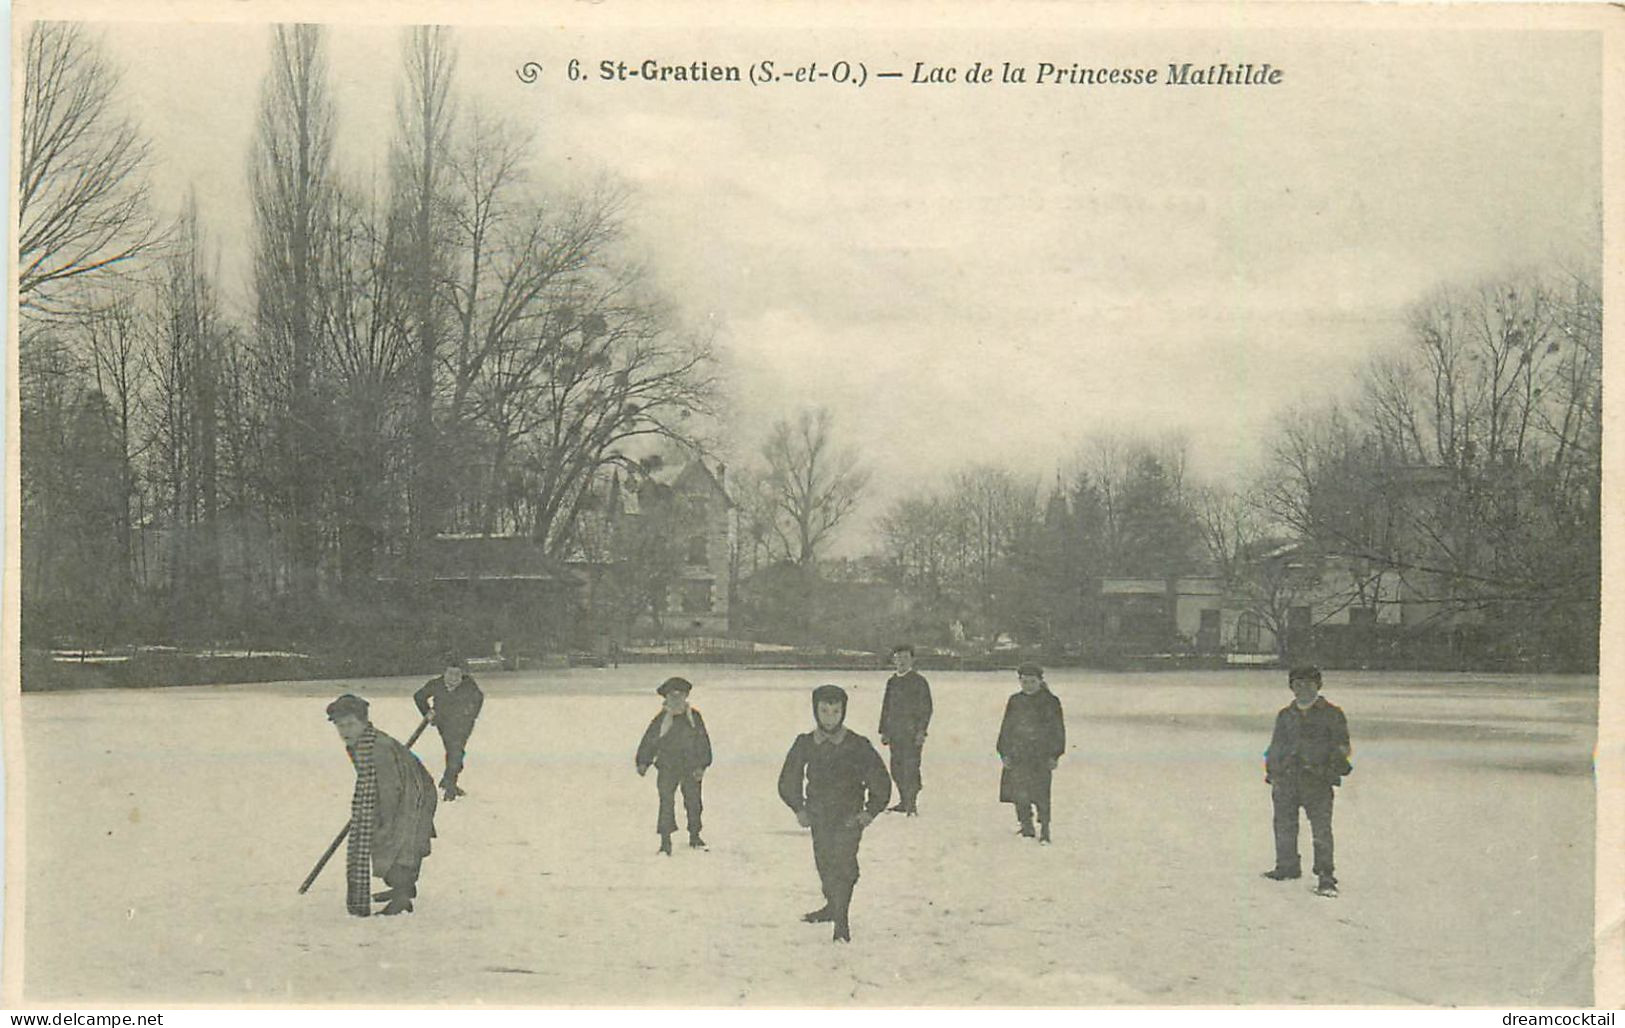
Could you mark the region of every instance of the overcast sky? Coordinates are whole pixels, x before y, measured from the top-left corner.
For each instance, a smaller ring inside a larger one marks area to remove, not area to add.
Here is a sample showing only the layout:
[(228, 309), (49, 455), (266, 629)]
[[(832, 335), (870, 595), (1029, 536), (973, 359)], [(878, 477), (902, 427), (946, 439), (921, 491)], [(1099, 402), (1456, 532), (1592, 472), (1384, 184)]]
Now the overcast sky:
[[(1096, 31), (1058, 17), (1047, 29), (849, 29), (823, 22), (781, 31), (597, 28), (576, 16), (576, 26), (459, 29), (461, 97), (535, 127), (541, 175), (563, 181), (604, 172), (634, 187), (633, 227), (661, 281), (694, 326), (714, 326), (731, 370), (737, 463), (756, 447), (770, 421), (805, 404), (826, 404), (877, 475), (867, 514), (971, 461), (995, 461), (1049, 482), (1092, 431), (1187, 432), (1202, 473), (1236, 474), (1260, 454), (1273, 421), (1292, 403), (1346, 392), (1360, 362), (1401, 337), (1403, 309), (1433, 288), (1525, 265), (1596, 260), (1600, 198), (1600, 58), (1596, 38), (1577, 32)], [(246, 161), (268, 48), (266, 26), (106, 25), (105, 37), (123, 69), (130, 107), (154, 141), (158, 195), (169, 204), (195, 186), (233, 296), (248, 297)], [(912, 70), (915, 59), (962, 68), (974, 60), (1167, 68), (1168, 62), (1270, 62), (1286, 74), (1275, 88), (946, 85), (671, 85), (564, 81), (569, 57), (594, 74), (600, 59), (730, 64), (862, 61), (875, 70)], [(348, 175), (380, 174), (398, 78), (399, 30), (345, 26), (329, 37), (343, 162)], [(538, 84), (521, 84), (514, 70), (530, 59), (545, 65)]]

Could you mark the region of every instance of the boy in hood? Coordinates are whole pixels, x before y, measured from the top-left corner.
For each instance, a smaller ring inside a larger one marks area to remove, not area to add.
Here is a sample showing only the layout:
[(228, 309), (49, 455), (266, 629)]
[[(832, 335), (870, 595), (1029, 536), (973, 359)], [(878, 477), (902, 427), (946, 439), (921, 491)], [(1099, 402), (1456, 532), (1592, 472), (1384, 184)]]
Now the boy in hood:
[[(344, 742), (356, 774), (352, 799), (347, 855), (347, 910), (354, 916), (370, 916), (372, 901), (386, 902), (382, 915), (411, 913), (422, 860), (430, 853), (436, 800), (433, 778), (409, 749), (370, 724), (368, 701), (347, 693), (326, 706), (327, 716)], [(380, 894), (370, 895), (370, 880), (375, 873), (390, 887)]]
[(1033, 663), (1022, 663), (1017, 670), (1020, 689), (1008, 699), (996, 746), (1003, 768), (1000, 781), (1000, 801), (1014, 804), (1022, 837), (1033, 838), (1033, 810), (1035, 806), (1041, 828), (1038, 838), (1042, 845), (1051, 842), (1051, 788), (1053, 772), (1066, 747), (1064, 717), (1060, 701), (1047, 687), (1041, 667)]
[(1266, 783), (1272, 786), (1273, 823), (1276, 853), (1275, 867), (1263, 876), (1273, 880), (1297, 879), (1302, 875), (1298, 842), (1300, 806), (1308, 817), (1312, 833), (1317, 895), (1337, 897), (1332, 826), (1333, 790), (1352, 769), (1350, 743), (1345, 714), (1319, 694), (1323, 676), (1317, 666), (1302, 666), (1291, 669), (1288, 682), (1295, 699), (1278, 713), (1272, 738), (1266, 754)]
[(465, 673), (463, 659), (453, 652), (444, 658), (444, 670), (441, 676), (430, 680), (414, 694), (414, 701), (420, 714), (431, 718), (441, 736), (445, 750), (445, 769), (440, 784), (445, 802), (453, 801), (467, 794), (458, 786), (458, 779), (463, 768), (468, 740), (483, 705), (483, 693), (473, 678)]
[(863, 831), (885, 808), (891, 797), (891, 782), (884, 764), (870, 741), (845, 727), (847, 693), (835, 685), (820, 685), (812, 694), (815, 730), (798, 735), (788, 753), (779, 777), (779, 796), (795, 813), (799, 824), (812, 830), (814, 858), (826, 905), (801, 917), (808, 923), (834, 922), (833, 940), (850, 942), (849, 907), (859, 872), (857, 855)]
[(661, 838), (659, 853), (671, 856), (671, 834), (676, 830), (675, 795), (680, 788), (682, 793), (691, 848), (702, 848), (706, 845), (700, 835), (702, 806), (701, 786), (704, 773), (712, 761), (712, 750), (707, 730), (699, 711), (688, 704), (693, 685), (682, 677), (671, 677), (656, 689), (663, 701), (662, 709), (651, 722), (642, 737), (634, 759), (638, 774), (644, 776), (651, 765), (657, 768), (657, 791), (659, 799), (657, 830)]

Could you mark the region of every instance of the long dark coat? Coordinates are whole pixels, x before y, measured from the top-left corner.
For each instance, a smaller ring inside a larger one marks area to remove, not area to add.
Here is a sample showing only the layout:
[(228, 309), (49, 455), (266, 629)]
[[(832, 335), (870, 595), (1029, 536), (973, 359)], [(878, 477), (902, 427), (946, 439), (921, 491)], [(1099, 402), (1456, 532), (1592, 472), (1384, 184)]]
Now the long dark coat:
[(998, 754), (1016, 766), (1002, 769), (1000, 781), (1000, 802), (1016, 802), (1012, 774), (1013, 769), (1018, 775), (1031, 768), (1048, 769), (1049, 762), (1061, 758), (1066, 748), (1064, 717), (1060, 700), (1045, 685), (1034, 693), (1017, 692), (1008, 699), (996, 746)]
[(395, 864), (413, 864), (431, 852), (431, 840), (436, 834), (433, 822), (437, 799), (433, 778), (414, 754), (398, 741), (380, 731), (374, 744), (373, 759), (377, 773), (377, 815), (372, 838), (372, 863), (374, 874), (380, 877)]

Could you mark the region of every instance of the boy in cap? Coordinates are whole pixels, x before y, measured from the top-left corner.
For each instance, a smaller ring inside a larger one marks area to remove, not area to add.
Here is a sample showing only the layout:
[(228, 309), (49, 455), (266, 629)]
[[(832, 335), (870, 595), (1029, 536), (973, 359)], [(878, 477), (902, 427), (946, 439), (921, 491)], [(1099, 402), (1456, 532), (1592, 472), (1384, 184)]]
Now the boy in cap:
[(1316, 894), (1334, 898), (1338, 893), (1334, 872), (1332, 820), (1334, 787), (1352, 770), (1350, 741), (1344, 712), (1318, 694), (1323, 680), (1319, 667), (1301, 666), (1290, 669), (1288, 682), (1295, 699), (1278, 713), (1271, 742), (1266, 753), (1266, 782), (1272, 786), (1273, 822), (1276, 856), (1275, 867), (1263, 876), (1273, 880), (1299, 879), (1302, 873), (1298, 843), (1300, 806), (1307, 813), (1312, 832)]
[(898, 791), (899, 803), (889, 809), (910, 816), (917, 816), (917, 796), (922, 787), (921, 774), (921, 757), (928, 726), (933, 712), (931, 692), (927, 680), (914, 669), (915, 652), (912, 645), (903, 644), (893, 647), (891, 655), (895, 670), (886, 684), (879, 724), (880, 743), (890, 748), (890, 771)]
[(1033, 811), (1035, 806), (1041, 827), (1038, 836), (1041, 845), (1051, 842), (1051, 788), (1053, 771), (1066, 748), (1064, 717), (1060, 701), (1047, 687), (1041, 666), (1027, 661), (1017, 668), (1020, 689), (1008, 699), (996, 746), (1003, 767), (1000, 780), (1000, 801), (1014, 804), (1022, 837), (1034, 838)]
[(425, 683), (414, 695), (414, 701), (420, 714), (431, 718), (441, 736), (445, 751), (445, 769), (439, 784), (444, 791), (443, 799), (449, 802), (467, 794), (457, 783), (463, 767), (468, 740), (483, 706), (483, 693), (473, 678), (465, 673), (463, 660), (458, 654), (446, 654), (442, 675)]
[(803, 915), (802, 920), (811, 923), (834, 922), (833, 941), (850, 942), (849, 907), (859, 872), (857, 855), (863, 831), (890, 801), (891, 782), (880, 756), (868, 740), (844, 727), (848, 696), (840, 687), (825, 684), (812, 691), (815, 730), (798, 735), (788, 753), (779, 777), (779, 797), (795, 812), (799, 825), (811, 828), (815, 863), (826, 902), (824, 907)]
[[(356, 773), (351, 809), (346, 866), (346, 904), (350, 915), (370, 916), (371, 901), (386, 902), (381, 915), (411, 913), (422, 859), (430, 854), (436, 798), (433, 779), (411, 750), (370, 724), (367, 701), (347, 693), (326, 706), (326, 714), (344, 742)], [(370, 895), (370, 879), (375, 873), (390, 888), (376, 895)]]
[(681, 788), (691, 848), (702, 848), (706, 845), (701, 837), (702, 781), (704, 773), (712, 761), (712, 751), (707, 729), (699, 711), (688, 704), (693, 685), (682, 677), (670, 677), (656, 689), (664, 704), (642, 736), (635, 757), (637, 773), (643, 777), (651, 765), (657, 768), (657, 791), (659, 799), (657, 830), (661, 838), (659, 853), (671, 856), (671, 835), (676, 829), (675, 794)]

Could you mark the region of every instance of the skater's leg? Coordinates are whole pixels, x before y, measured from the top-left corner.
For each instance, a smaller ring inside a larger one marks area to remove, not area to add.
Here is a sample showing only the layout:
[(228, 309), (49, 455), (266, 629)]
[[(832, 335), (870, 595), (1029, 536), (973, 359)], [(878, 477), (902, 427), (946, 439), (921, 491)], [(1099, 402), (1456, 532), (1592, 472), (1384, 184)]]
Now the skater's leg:
[(1301, 874), (1301, 862), (1298, 845), (1300, 798), (1295, 780), (1278, 778), (1272, 787), (1273, 827), (1276, 855), (1275, 874), (1285, 876), (1296, 876)]
[(381, 914), (392, 915), (413, 911), (413, 900), (417, 894), (416, 883), (421, 867), (421, 857), (409, 861), (392, 865), (382, 876), (389, 889), (389, 899)]
[(1053, 771), (1046, 766), (1035, 769), (1034, 778), (1033, 799), (1041, 829), (1041, 838), (1045, 841), (1049, 840), (1051, 816), (1051, 794)]
[(701, 830), (703, 806), (701, 781), (694, 778), (692, 772), (683, 774), (681, 781), (681, 789), (684, 805), (687, 828), (691, 836), (698, 836)]
[(920, 747), (904, 742), (894, 742), (891, 748), (891, 772), (898, 791), (899, 803), (891, 809), (911, 813), (916, 809), (917, 796), (920, 789)]
[(1334, 789), (1329, 781), (1305, 781), (1301, 788), (1303, 806), (1311, 827), (1314, 859), (1312, 870), (1321, 881), (1331, 880), (1335, 882), (1334, 848), (1332, 824)]
[(657, 819), (657, 832), (663, 836), (668, 836), (676, 830), (675, 796), (679, 788), (681, 776), (676, 772), (657, 767), (657, 791), (659, 803)]
[(453, 800), (463, 793), (457, 783), (465, 761), (467, 737), (455, 734), (448, 734), (442, 731), (442, 739), (445, 750), (445, 769), (439, 784), (444, 791), (446, 800)]
[(859, 872), (857, 856), (863, 829), (843, 824), (830, 838), (828, 862), (831, 873), (831, 910), (834, 922), (834, 940), (850, 942), (850, 904)]

